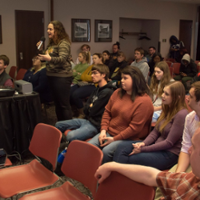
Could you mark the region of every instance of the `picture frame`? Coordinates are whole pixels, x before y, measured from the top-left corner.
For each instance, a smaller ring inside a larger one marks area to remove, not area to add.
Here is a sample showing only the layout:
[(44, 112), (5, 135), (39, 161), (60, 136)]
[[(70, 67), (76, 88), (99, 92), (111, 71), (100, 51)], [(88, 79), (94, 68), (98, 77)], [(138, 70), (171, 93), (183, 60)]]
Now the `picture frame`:
[(91, 36), (91, 30), (90, 19), (71, 19), (71, 36), (72, 42), (90, 42)]
[(112, 42), (112, 20), (95, 20), (95, 42)]
[(0, 44), (2, 44), (2, 23), (1, 14), (0, 17)]

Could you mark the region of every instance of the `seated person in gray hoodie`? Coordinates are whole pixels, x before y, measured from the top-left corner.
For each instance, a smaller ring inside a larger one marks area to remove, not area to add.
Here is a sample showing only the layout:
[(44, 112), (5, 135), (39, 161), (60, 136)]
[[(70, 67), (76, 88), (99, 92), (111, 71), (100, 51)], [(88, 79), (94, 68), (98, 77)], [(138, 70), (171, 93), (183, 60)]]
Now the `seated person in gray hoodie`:
[(147, 60), (144, 56), (144, 50), (141, 48), (136, 48), (134, 52), (135, 61), (131, 63), (131, 66), (135, 66), (135, 67), (139, 68), (143, 75), (147, 83), (149, 70), (149, 64), (148, 66)]
[(85, 119), (81, 119), (75, 118), (71, 120), (60, 121), (55, 124), (56, 128), (57, 128), (63, 133), (67, 130), (72, 130), (70, 131), (69, 131), (66, 137), (66, 140), (70, 142), (74, 140), (86, 140), (86, 139), (94, 137), (100, 130), (101, 119), (104, 112), (105, 107), (113, 92), (113, 91), (117, 88), (112, 85), (112, 81), (108, 83), (109, 72), (109, 68), (105, 65), (101, 64), (97, 64), (92, 67), (92, 78), (93, 82), (98, 84), (98, 86), (93, 92), (90, 96), (85, 105), (83, 110), (85, 115)]
[(193, 79), (197, 73), (197, 67), (194, 61), (191, 59), (189, 54), (185, 54), (182, 59), (181, 62), (180, 71), (179, 75), (178, 75), (173, 78), (177, 81), (181, 80), (183, 84), (185, 87), (185, 89), (187, 89), (187, 85), (186, 82)]

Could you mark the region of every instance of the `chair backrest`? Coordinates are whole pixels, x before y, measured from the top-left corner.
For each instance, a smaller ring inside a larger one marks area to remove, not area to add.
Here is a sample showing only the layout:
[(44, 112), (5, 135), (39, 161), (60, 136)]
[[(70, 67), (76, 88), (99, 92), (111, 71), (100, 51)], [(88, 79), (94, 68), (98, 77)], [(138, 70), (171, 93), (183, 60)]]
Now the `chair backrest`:
[(55, 170), (57, 162), (58, 149), (59, 149), (62, 133), (58, 129), (53, 126), (41, 123), (40, 123), (38, 124), (37, 124), (34, 130), (32, 138), (29, 146), (29, 150), (35, 155), (45, 159), (52, 164), (53, 168), (53, 170)]
[(172, 66), (172, 62), (170, 61), (166, 61), (166, 62), (170, 68)]
[(103, 181), (98, 187), (98, 188), (95, 200), (126, 200), (130, 199), (141, 200), (153, 200), (154, 198), (155, 193), (155, 189), (152, 187), (142, 184), (136, 182), (128, 178), (117, 172), (111, 172), (110, 176)]
[(13, 66), (10, 68), (9, 75), (12, 79), (15, 79), (15, 74), (17, 70), (17, 67), (15, 66)]
[(22, 80), (24, 76), (27, 71), (26, 69), (20, 68), (17, 74), (16, 79), (17, 80)]
[(94, 175), (96, 171), (101, 164), (102, 162), (103, 154), (101, 150), (95, 146), (89, 143), (83, 141), (75, 140), (69, 144), (61, 169), (62, 171), (66, 176), (76, 180), (80, 182), (86, 186), (92, 193), (94, 198), (96, 193), (97, 183), (97, 181)]
[(174, 74), (173, 70), (173, 67), (169, 67), (169, 69), (171, 77), (173, 77), (173, 72)]
[(174, 74), (179, 74), (180, 72), (180, 67), (181, 63), (173, 63), (173, 66), (172, 64)]

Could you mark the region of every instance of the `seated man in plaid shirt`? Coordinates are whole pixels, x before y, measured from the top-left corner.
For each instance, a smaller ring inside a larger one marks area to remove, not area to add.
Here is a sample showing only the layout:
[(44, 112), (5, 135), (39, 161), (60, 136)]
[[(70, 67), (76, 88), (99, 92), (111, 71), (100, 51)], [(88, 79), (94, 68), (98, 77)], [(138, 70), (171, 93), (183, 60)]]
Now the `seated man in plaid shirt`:
[(189, 200), (200, 199), (200, 167), (199, 169), (200, 163), (200, 127), (195, 132), (192, 138), (192, 145), (188, 151), (190, 155), (190, 163), (192, 168), (192, 172), (188, 173), (182, 172), (178, 173), (174, 173), (170, 172), (160, 171), (154, 168), (139, 165), (127, 164), (123, 164), (112, 162), (107, 163), (99, 167), (99, 168), (96, 172), (95, 177), (99, 180), (98, 182), (100, 183), (110, 175), (111, 171), (116, 171), (133, 180), (150, 186), (158, 186), (161, 190), (165, 199), (169, 200), (173, 200), (177, 199), (182, 200)]

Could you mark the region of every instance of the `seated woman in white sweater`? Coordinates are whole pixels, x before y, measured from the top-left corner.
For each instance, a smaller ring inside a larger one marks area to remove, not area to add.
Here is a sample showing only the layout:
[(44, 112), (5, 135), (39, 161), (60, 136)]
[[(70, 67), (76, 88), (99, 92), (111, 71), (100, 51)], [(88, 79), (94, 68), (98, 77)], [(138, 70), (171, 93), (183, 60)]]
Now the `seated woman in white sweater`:
[(152, 122), (156, 122), (160, 115), (162, 110), (162, 100), (161, 96), (163, 92), (164, 87), (171, 82), (172, 82), (175, 80), (171, 78), (169, 67), (165, 61), (160, 61), (162, 62), (158, 62), (154, 69), (154, 72), (151, 79), (150, 90), (150, 91), (152, 95), (152, 100), (154, 108), (154, 112)]

